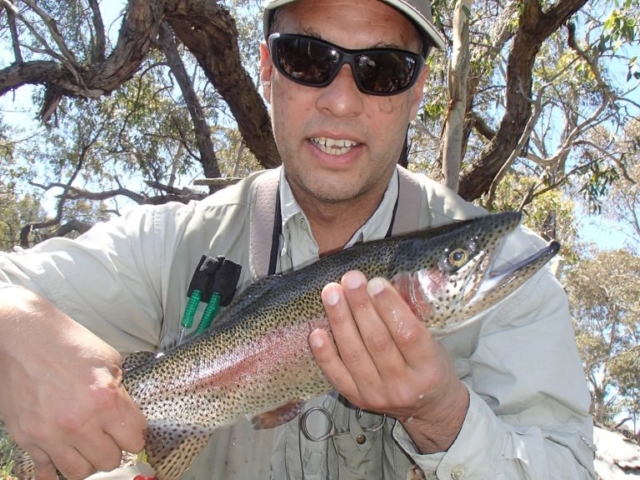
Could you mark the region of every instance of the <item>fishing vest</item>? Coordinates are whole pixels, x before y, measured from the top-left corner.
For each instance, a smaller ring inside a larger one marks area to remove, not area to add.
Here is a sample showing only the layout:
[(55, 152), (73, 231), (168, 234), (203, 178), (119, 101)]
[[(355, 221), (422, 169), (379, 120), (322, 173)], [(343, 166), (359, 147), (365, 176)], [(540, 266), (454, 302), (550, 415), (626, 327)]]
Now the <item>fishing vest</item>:
[[(406, 453), (396, 444), (392, 434), (395, 420), (367, 412), (360, 413), (343, 398), (334, 393), (311, 400), (306, 404), (305, 410), (321, 408), (332, 416), (337, 433), (322, 441), (309, 440), (299, 427), (302, 416), (281, 427), (277, 433), (272, 461), (271, 478), (275, 480), (289, 479), (294, 480), (343, 480), (377, 478), (404, 480), (408, 478), (424, 478)], [(265, 173), (257, 180), (256, 201), (251, 213), (250, 226), (250, 251), (253, 276), (262, 277), (273, 272), (274, 264), (273, 252), (279, 244), (279, 228), (273, 228), (278, 218), (279, 170), (272, 170)], [(405, 168), (398, 167), (399, 184), (397, 205), (395, 210), (401, 214), (394, 216), (391, 233), (395, 235), (418, 230), (422, 189)], [(322, 431), (326, 426), (326, 417), (316, 411), (306, 417), (310, 430)]]

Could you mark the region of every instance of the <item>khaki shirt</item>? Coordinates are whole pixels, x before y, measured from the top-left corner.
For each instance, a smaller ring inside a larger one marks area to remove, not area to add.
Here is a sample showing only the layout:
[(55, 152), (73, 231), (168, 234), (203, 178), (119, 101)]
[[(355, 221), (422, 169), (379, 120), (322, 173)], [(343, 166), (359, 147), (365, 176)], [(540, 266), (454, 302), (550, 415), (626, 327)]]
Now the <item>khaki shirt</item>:
[[(366, 413), (359, 420), (354, 409), (344, 405), (335, 394), (315, 399), (306, 406), (321, 406), (331, 413), (339, 433), (322, 442), (309, 441), (301, 432), (296, 419), (275, 431), (254, 431), (244, 418), (235, 425), (217, 430), (211, 442), (183, 479), (229, 479), (288, 478), (295, 479), (408, 478), (412, 464), (420, 465), (427, 479), (594, 479), (589, 396), (574, 339), (565, 293), (548, 269), (543, 269), (481, 322), (441, 340), (453, 358), (459, 376), (470, 390), (470, 408), (459, 436), (447, 452), (421, 456), (402, 427), (393, 420)], [(76, 240), (52, 239), (29, 250), (0, 255), (0, 282), (22, 285), (45, 296), (65, 312), (119, 350), (123, 355), (140, 350), (154, 351), (174, 343), (186, 302), (189, 282), (202, 254), (221, 255), (242, 266), (239, 292), (258, 277), (250, 252), (251, 225), (262, 212), (256, 201), (256, 189), (264, 172), (260, 172), (197, 203), (136, 207), (118, 219), (98, 225)], [(287, 187), (281, 181), (282, 229), (279, 262), (280, 269), (297, 268), (317, 258), (317, 245), (300, 219), (304, 218)], [(418, 228), (427, 228), (478, 215), (483, 212), (423, 175), (413, 176), (422, 190)], [(351, 241), (368, 240), (384, 235), (390, 222), (396, 195), (392, 182), (378, 211)], [(513, 262), (539, 249), (545, 242), (522, 227), (510, 236), (498, 262)], [(308, 415), (310, 431), (325, 432), (327, 419), (321, 414)], [(109, 478), (131, 479), (131, 474), (113, 474)]]

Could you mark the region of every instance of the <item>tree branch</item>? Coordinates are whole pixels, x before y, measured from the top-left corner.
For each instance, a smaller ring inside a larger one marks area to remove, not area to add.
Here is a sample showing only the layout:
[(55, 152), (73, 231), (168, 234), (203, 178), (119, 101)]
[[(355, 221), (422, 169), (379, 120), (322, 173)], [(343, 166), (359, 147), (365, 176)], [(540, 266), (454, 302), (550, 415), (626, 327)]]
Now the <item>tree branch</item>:
[(65, 236), (71, 232), (75, 231), (81, 234), (87, 232), (93, 225), (89, 223), (80, 221), (76, 219), (74, 219), (67, 222), (49, 234), (45, 236), (46, 238), (61, 237)]
[(167, 20), (176, 35), (193, 54), (204, 71), (207, 77), (229, 106), (247, 146), (265, 168), (272, 168), (279, 165), (281, 161), (273, 137), (270, 118), (264, 103), (251, 79), (242, 65), (237, 41), (238, 33), (233, 19), (225, 7), (207, 0), (194, 0), (187, 2), (167, 1)]
[[(164, 4), (164, 0), (130, 0), (126, 12), (115, 49), (105, 61), (83, 70), (78, 70), (66, 59), (49, 48), (47, 52), (51, 57), (61, 62), (36, 60), (22, 64), (15, 64), (0, 71), (0, 96), (25, 84), (40, 84), (57, 90), (55, 98), (66, 96), (78, 96), (88, 98), (97, 98), (103, 94), (112, 92), (135, 74), (151, 46), (152, 40), (156, 35), (164, 13), (162, 8)], [(28, 23), (24, 23), (44, 46), (48, 44)], [(44, 105), (42, 110), (52, 112), (48, 105)], [(6, 4), (9, 0), (0, 0)]]
[(88, 0), (89, 5), (92, 12), (92, 19), (95, 35), (93, 38), (91, 53), (91, 60), (92, 64), (101, 63), (106, 59), (106, 36), (104, 26), (104, 24), (98, 2), (97, 0)]
[(516, 147), (531, 115), (531, 105), (527, 98), (531, 97), (533, 65), (541, 45), (553, 32), (585, 4), (588, 0), (563, 0), (552, 6), (546, 13), (542, 10), (539, 0), (522, 1), (517, 30), (513, 38), (513, 45), (508, 57), (507, 66), (506, 110), (495, 136), (483, 149), (479, 158), (462, 173), (459, 192), (465, 199), (470, 200), (478, 198), (489, 189), (493, 180)]
[(31, 185), (35, 186), (47, 191), (53, 188), (60, 188), (64, 189), (65, 198), (69, 200), (77, 200), (81, 199), (103, 201), (118, 196), (124, 196), (139, 204), (144, 204), (148, 197), (139, 194), (127, 189), (121, 187), (113, 190), (98, 192), (94, 192), (87, 190), (77, 188), (64, 183), (54, 182), (45, 185), (34, 182), (30, 182)]
[(536, 100), (534, 104), (534, 111), (528, 121), (516, 146), (513, 151), (504, 163), (499, 171), (496, 175), (489, 189), (487, 205), (490, 209), (495, 198), (495, 192), (498, 184), (502, 179), (513, 163), (518, 157), (528, 141), (538, 119), (538, 118), (544, 107), (542, 100), (545, 87), (543, 87), (539, 92)]
[(15, 63), (20, 64), (24, 62), (21, 51), (20, 46), (18, 31), (16, 24), (16, 15), (18, 12), (16, 8), (7, 0), (0, 0), (0, 8), (3, 7), (7, 12), (9, 29), (11, 34), (12, 44), (14, 55)]
[(163, 23), (160, 28), (158, 40), (158, 44), (165, 56), (171, 71), (179, 86), (186, 103), (195, 131), (196, 143), (200, 153), (199, 160), (203, 167), (205, 177), (210, 178), (216, 178), (221, 176), (219, 167), (210, 133), (211, 131), (196, 93), (190, 80), (173, 39), (173, 33), (167, 24)]
[(482, 117), (474, 111), (470, 111), (467, 115), (470, 119), (471, 122), (470, 127), (476, 130), (476, 132), (487, 140), (491, 140), (496, 136), (496, 131), (490, 127)]
[[(50, 34), (63, 55), (62, 60), (68, 63), (68, 67), (74, 72), (76, 72), (76, 78), (79, 82), (81, 78), (77, 71), (81, 69), (80, 65), (72, 51), (68, 48), (64, 39), (58, 30), (56, 21), (46, 12), (37, 5), (31, 0), (21, 0), (27, 5), (41, 18), (47, 26)], [(50, 50), (50, 48), (45, 41), (44, 45)], [(35, 29), (31, 32), (35, 34)]]

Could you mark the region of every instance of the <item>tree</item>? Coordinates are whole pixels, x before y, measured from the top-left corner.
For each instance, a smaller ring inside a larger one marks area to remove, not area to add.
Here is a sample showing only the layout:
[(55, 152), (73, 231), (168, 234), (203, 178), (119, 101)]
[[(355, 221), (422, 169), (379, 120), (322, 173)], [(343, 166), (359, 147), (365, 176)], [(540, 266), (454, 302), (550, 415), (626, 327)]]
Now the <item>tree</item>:
[[(82, 200), (108, 202), (94, 210), (104, 215), (118, 212), (123, 198), (138, 204), (197, 198), (218, 188), (212, 185), (207, 193), (185, 186), (196, 177), (240, 176), (257, 168), (279, 165), (266, 107), (256, 86), (257, 45), (261, 35), (259, 1), (249, 0), (218, 2), (207, 0), (130, 0), (123, 4), (117, 36), (104, 21), (112, 3), (93, 0), (0, 0), (0, 40), (13, 56), (0, 71), (0, 98), (35, 84), (33, 99), (43, 123), (36, 140), (17, 145), (16, 156), (26, 165), (47, 166), (29, 177), (43, 190), (58, 189), (60, 203)], [(602, 66), (613, 59), (629, 67), (628, 91), (637, 88), (635, 65), (624, 46), (636, 44), (637, 0), (629, 0), (614, 10), (609, 2), (577, 0), (480, 1), (434, 2), (435, 15), (450, 48), (429, 58), (433, 78), (425, 91), (425, 107), (411, 134), (411, 166), (431, 173), (459, 190), (462, 196), (494, 209), (496, 188), (509, 172), (535, 179), (516, 203), (523, 208), (550, 189), (569, 185), (571, 180), (596, 200), (603, 182), (613, 179), (620, 157), (605, 155), (591, 137), (595, 128), (614, 129), (635, 113), (636, 106)], [(63, 218), (57, 215), (44, 224), (51, 228)], [(589, 178), (594, 189), (583, 188)]]
[(620, 136), (610, 136), (607, 140), (609, 151), (625, 152), (624, 157), (624, 163), (621, 168), (622, 178), (612, 186), (611, 191), (603, 208), (608, 217), (618, 222), (626, 236), (628, 247), (637, 253), (640, 253), (640, 120), (634, 119), (628, 123)]
[[(469, 57), (469, 68), (460, 70), (458, 65), (449, 64), (449, 70), (457, 75), (448, 77), (449, 95), (442, 93), (427, 104), (422, 119), (432, 132), (446, 118), (441, 130), (446, 133), (455, 130), (462, 133), (454, 137), (438, 138), (442, 147), (432, 174), (455, 188), (458, 183), (461, 195), (469, 200), (480, 199), (490, 208), (496, 187), (507, 172), (518, 169), (539, 180), (523, 200), (526, 205), (538, 192), (569, 185), (573, 177), (590, 200), (596, 201), (600, 193), (597, 189), (610, 178), (612, 169), (620, 160), (619, 156), (610, 155), (590, 138), (594, 129), (603, 125), (614, 130), (638, 113), (638, 103), (631, 99), (629, 91), (638, 89), (637, 59), (624, 54), (623, 45), (637, 44), (635, 19), (639, 14), (638, 3), (627, 2), (622, 10), (612, 10), (610, 2), (576, 2), (539, 3), (535, 2), (509, 2), (503, 6), (489, 2), (477, 3), (472, 11), (464, 10), (469, 18), (467, 41), (454, 35), (452, 61), (459, 57)], [(632, 73), (622, 85), (604, 67), (613, 60), (627, 66)], [(450, 115), (453, 109), (459, 112), (463, 97), (466, 103), (462, 113)], [(593, 189), (586, 188), (587, 179), (594, 180)], [(583, 178), (586, 172), (596, 172), (591, 177)], [(455, 148), (449, 144), (457, 137)], [(457, 169), (460, 173), (459, 179), (454, 177)], [(442, 172), (454, 172), (446, 177)], [(444, 112), (439, 105), (447, 105)], [(467, 53), (455, 55), (460, 50)]]
[(583, 360), (592, 397), (592, 412), (596, 421), (608, 425), (623, 422), (627, 419), (636, 419), (640, 401), (640, 258), (624, 249), (608, 252), (599, 252), (590, 259), (584, 259), (567, 274), (566, 284), (576, 328), (576, 336)]

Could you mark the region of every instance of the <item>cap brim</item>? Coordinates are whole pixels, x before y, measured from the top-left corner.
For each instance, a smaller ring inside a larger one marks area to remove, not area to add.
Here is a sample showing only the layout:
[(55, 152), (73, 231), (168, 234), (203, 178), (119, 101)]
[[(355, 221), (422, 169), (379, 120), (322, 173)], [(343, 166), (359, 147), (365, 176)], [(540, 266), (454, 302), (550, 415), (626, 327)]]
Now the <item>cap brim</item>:
[[(420, 12), (404, 2), (396, 0), (381, 0), (392, 6), (403, 13), (414, 22), (416, 26), (427, 39), (436, 47), (443, 50), (447, 47), (444, 39), (433, 23)], [(271, 11), (297, 0), (266, 0), (264, 5), (263, 24), (263, 31), (266, 37), (269, 29), (270, 17)]]

